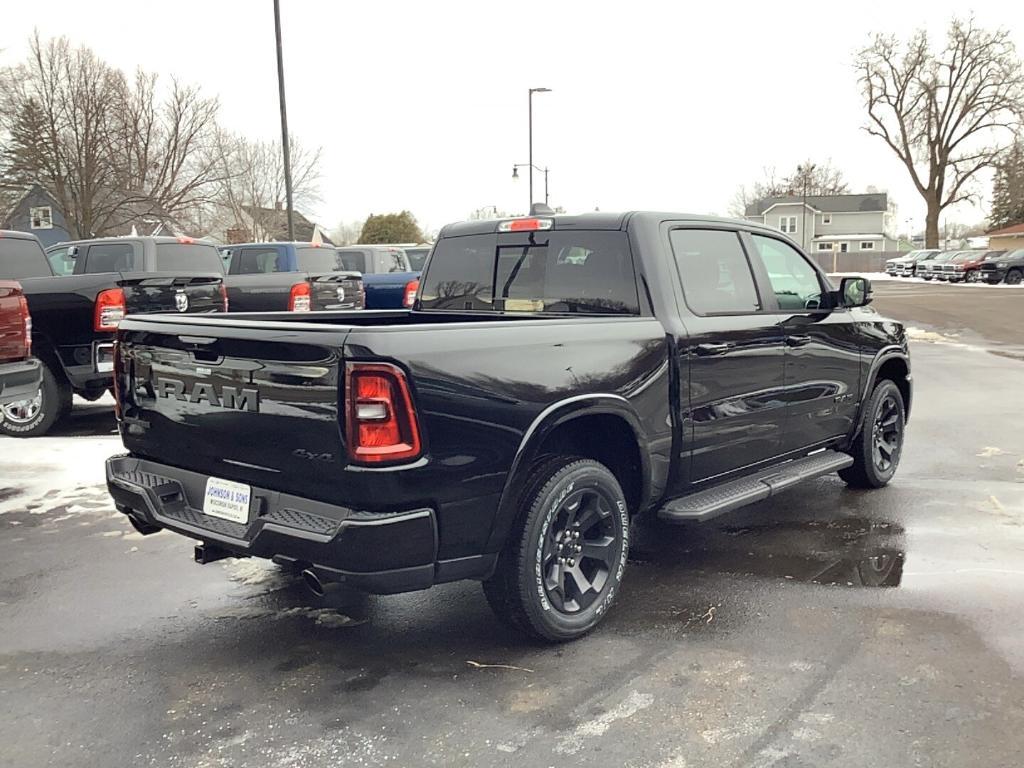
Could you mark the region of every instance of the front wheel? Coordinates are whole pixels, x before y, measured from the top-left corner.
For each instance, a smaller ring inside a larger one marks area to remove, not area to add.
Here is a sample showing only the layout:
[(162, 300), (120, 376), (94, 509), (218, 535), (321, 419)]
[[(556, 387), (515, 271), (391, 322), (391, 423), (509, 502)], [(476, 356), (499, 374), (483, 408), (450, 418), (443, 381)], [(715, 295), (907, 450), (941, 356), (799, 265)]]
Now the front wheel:
[(1007, 274), (1005, 278), (1005, 283), (1012, 285), (1020, 284), (1024, 278), (1024, 273), (1017, 269), (1012, 269)]
[(59, 373), (54, 373), (49, 362), (42, 360), (42, 382), (39, 390), (33, 398), (8, 404), (0, 407), (0, 434), (16, 437), (31, 437), (45, 435), (55, 423), (70, 410), (72, 403), (72, 393), (68, 384)]
[(840, 476), (850, 487), (867, 488), (880, 488), (890, 482), (895, 473), (901, 457), (905, 431), (905, 407), (902, 394), (896, 384), (887, 378), (878, 382), (865, 407), (859, 434), (849, 451), (855, 460), (853, 465), (838, 472)]
[(623, 492), (615, 476), (600, 462), (572, 457), (552, 457), (538, 464), (519, 499), (519, 514), (498, 562), (495, 574), (482, 585), (489, 604), (498, 616), (517, 629), (549, 642), (576, 639), (595, 627), (611, 607), (619, 589), (628, 556), (629, 516)]

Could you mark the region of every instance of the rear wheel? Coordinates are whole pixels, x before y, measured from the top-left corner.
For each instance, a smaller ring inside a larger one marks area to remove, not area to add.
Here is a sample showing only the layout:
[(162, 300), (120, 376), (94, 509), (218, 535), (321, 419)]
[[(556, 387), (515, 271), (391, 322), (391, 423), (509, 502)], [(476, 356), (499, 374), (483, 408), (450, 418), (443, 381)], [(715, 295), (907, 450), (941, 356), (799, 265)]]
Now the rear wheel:
[(905, 430), (905, 408), (901, 392), (894, 382), (887, 378), (878, 382), (864, 410), (860, 431), (849, 452), (855, 460), (853, 465), (839, 472), (840, 477), (852, 487), (867, 488), (879, 488), (887, 484), (894, 476), (901, 456)]
[(591, 630), (604, 617), (617, 595), (627, 560), (629, 529), (629, 516), (623, 492), (615, 476), (599, 462), (571, 457), (552, 457), (538, 464), (519, 499), (519, 515), (498, 562), (495, 574), (482, 585), (489, 603), (498, 616), (516, 628), (543, 640), (562, 641), (574, 639)]
[(1012, 269), (1006, 274), (1005, 281), (1007, 284), (1014, 285), (1020, 284), (1024, 275), (1019, 269)]
[(17, 437), (32, 437), (46, 434), (53, 425), (72, 408), (72, 391), (62, 374), (53, 372), (53, 362), (43, 359), (42, 364), (42, 382), (39, 390), (33, 398), (1, 406), (0, 434)]

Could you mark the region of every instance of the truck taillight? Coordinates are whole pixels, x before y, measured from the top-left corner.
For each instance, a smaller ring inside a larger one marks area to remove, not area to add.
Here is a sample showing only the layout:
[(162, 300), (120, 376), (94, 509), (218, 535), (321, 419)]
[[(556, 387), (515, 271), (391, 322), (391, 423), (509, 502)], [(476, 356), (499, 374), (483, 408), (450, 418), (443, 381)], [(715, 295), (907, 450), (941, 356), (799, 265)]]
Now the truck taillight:
[(402, 370), (392, 364), (351, 362), (346, 365), (346, 378), (345, 403), (349, 456), (356, 462), (371, 464), (413, 459), (421, 454), (421, 442), (418, 424), (407, 380)]
[(405, 289), (403, 304), (406, 308), (410, 308), (414, 305), (420, 282), (418, 278), (406, 284)]
[(110, 332), (115, 331), (126, 313), (125, 297), (122, 289), (116, 288), (101, 291), (95, 300), (94, 321), (94, 330), (101, 332)]
[(223, 282), (219, 285), (219, 289), (222, 301), (222, 311), (226, 313), (229, 312), (229, 302), (228, 293), (226, 287)]
[(19, 311), (21, 317), (24, 334), (24, 344), (27, 356), (31, 355), (32, 335), (32, 321), (27, 300), (24, 295), (18, 295)]
[(290, 292), (289, 305), (289, 311), (310, 311), (311, 307), (311, 290), (308, 282), (301, 282), (293, 285)]

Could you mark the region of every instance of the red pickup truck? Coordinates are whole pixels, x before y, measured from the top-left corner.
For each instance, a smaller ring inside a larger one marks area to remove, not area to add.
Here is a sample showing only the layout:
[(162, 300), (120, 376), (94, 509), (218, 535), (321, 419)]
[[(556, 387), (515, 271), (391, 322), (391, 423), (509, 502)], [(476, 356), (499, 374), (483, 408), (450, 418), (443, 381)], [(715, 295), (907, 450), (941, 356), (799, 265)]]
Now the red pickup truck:
[(39, 390), (41, 381), (41, 369), (38, 360), (31, 357), (31, 321), (27, 301), (18, 282), (0, 280), (0, 405), (16, 409), (21, 402), (30, 402)]

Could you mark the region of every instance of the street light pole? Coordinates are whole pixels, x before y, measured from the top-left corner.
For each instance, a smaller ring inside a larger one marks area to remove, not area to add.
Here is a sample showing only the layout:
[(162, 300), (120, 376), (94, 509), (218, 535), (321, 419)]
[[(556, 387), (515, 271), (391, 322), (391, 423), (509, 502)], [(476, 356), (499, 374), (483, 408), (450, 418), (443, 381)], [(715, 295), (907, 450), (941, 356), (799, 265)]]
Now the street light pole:
[(282, 41), (280, 14), (280, 0), (274, 0), (273, 4), (275, 27), (280, 112), (281, 120), (283, 165), (286, 191), (287, 223), (288, 241), (294, 241), (293, 194), (290, 160), (289, 134), (287, 120)]
[[(532, 181), (532, 171), (536, 170), (544, 174), (544, 204), (549, 206), (549, 187), (548, 183), (549, 167), (540, 168), (528, 163), (526, 164), (514, 164), (512, 176), (513, 180), (518, 180), (519, 176), (518, 169), (524, 167), (529, 167)], [(531, 210), (533, 204), (531, 202)]]
[(532, 99), (534, 93), (539, 93), (550, 92), (551, 89), (545, 87), (529, 88), (528, 99), (528, 154), (529, 176), (529, 191), (528, 212), (534, 203), (533, 194), (533, 134), (532, 111)]

